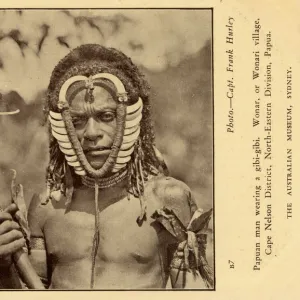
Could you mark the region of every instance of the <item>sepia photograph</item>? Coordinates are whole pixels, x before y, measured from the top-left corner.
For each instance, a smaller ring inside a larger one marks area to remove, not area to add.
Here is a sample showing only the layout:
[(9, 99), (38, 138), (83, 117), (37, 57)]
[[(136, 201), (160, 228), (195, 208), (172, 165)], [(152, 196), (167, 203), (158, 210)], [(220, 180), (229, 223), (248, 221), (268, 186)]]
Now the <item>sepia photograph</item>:
[(157, 290), (215, 290), (214, 169), (213, 34), (213, 9), (122, 9), (0, 9), (0, 295), (2, 290)]

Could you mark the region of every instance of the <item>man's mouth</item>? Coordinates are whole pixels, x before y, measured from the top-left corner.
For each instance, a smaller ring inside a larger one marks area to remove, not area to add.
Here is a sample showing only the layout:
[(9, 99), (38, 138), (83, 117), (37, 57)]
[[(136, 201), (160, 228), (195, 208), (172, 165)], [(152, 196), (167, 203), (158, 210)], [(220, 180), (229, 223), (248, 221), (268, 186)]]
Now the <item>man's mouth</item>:
[(84, 151), (86, 155), (93, 156), (107, 155), (111, 150), (111, 148), (109, 147), (91, 147), (84, 150)]

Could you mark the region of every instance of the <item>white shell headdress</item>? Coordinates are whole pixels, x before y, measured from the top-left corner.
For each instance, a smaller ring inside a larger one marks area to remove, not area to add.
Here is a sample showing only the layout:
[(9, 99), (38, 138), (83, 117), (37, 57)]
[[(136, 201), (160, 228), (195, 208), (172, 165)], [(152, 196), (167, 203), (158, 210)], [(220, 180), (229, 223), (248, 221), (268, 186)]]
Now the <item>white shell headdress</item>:
[(59, 112), (49, 111), (49, 119), (51, 126), (51, 131), (53, 136), (57, 141), (60, 149), (64, 154), (68, 165), (74, 168), (75, 173), (81, 176), (103, 177), (105, 172), (101, 172), (101, 170), (95, 170), (89, 165), (85, 159), (81, 159), (80, 155), (84, 155), (80, 148), (78, 139), (70, 132), (70, 126), (73, 126), (67, 118), (69, 111), (69, 105), (66, 96), (68, 90), (71, 85), (76, 82), (85, 82), (86, 86), (92, 82), (103, 79), (111, 82), (114, 86), (117, 92), (117, 97), (118, 105), (124, 108), (125, 119), (124, 121), (120, 145), (115, 145), (117, 154), (114, 165), (111, 171), (115, 173), (126, 167), (127, 163), (130, 161), (132, 152), (134, 151), (135, 144), (140, 134), (140, 123), (142, 116), (143, 103), (140, 97), (137, 102), (131, 105), (127, 105), (128, 101), (127, 94), (124, 86), (120, 79), (113, 75), (108, 73), (100, 73), (89, 77), (79, 75), (69, 78), (62, 86), (59, 93), (58, 107), (61, 111)]

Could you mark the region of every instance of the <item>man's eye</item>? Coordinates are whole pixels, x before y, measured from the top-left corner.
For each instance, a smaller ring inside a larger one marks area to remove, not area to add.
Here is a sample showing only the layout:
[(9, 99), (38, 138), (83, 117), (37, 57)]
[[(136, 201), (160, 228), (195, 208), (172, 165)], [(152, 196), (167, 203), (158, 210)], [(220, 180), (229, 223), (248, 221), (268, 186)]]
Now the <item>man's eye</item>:
[(75, 127), (78, 126), (85, 124), (86, 120), (86, 118), (82, 117), (72, 117), (72, 121)]
[(115, 118), (115, 113), (113, 112), (104, 112), (100, 114), (99, 113), (98, 117), (101, 121), (106, 122), (112, 122)]

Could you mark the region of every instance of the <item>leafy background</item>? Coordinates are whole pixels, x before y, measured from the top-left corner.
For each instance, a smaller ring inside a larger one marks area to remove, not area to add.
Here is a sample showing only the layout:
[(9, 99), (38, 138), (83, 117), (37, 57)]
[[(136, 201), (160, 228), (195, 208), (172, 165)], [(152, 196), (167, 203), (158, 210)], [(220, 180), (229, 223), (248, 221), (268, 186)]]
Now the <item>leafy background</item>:
[(199, 205), (205, 209), (212, 207), (213, 152), (212, 93), (211, 36), (211, 10), (71, 10), (67, 11), (49, 10), (37, 10), (15, 11), (0, 11), (0, 90), (12, 106), (20, 108), (21, 112), (16, 116), (0, 116), (0, 204), (9, 201), (10, 167), (18, 171), (18, 181), (23, 184), (27, 203), (35, 192), (42, 192), (45, 186), (45, 170), (48, 160), (48, 144), (47, 129), (42, 125), (43, 115), (42, 111), (44, 96), (52, 70), (57, 62), (73, 48), (84, 43), (98, 43), (106, 46), (118, 48), (131, 58), (141, 69), (152, 87), (151, 96), (157, 146), (163, 154), (173, 177), (182, 180), (190, 186)]

